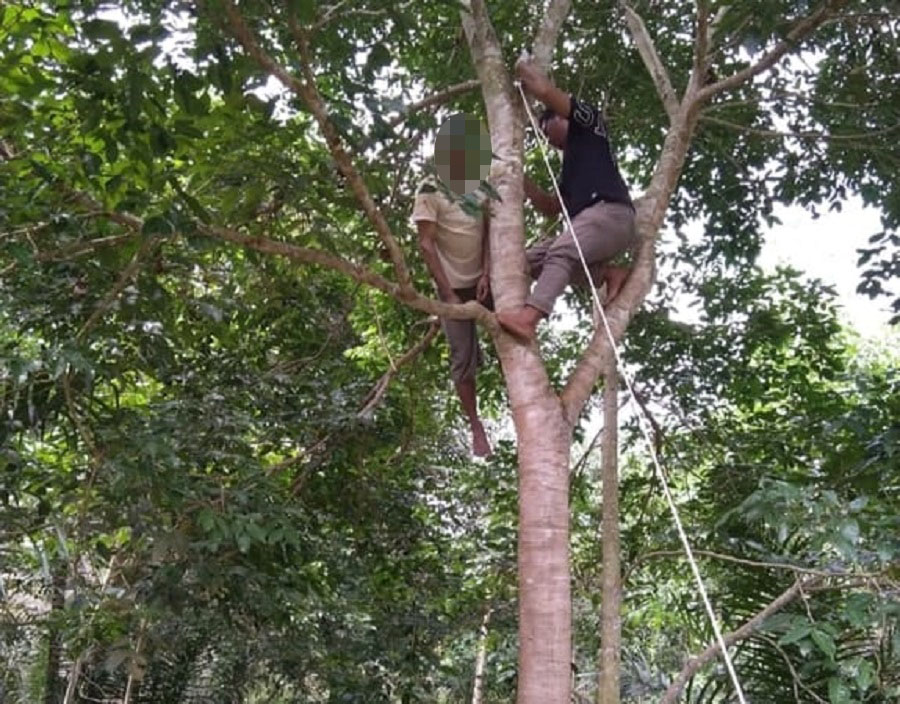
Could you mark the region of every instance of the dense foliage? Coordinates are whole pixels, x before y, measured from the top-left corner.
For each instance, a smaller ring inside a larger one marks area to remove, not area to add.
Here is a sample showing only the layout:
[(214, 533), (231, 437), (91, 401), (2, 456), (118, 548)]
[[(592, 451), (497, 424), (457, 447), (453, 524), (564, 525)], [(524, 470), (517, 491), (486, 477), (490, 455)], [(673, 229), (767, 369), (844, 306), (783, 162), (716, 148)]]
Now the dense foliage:
[[(25, 1), (0, 6), (0, 686), (0, 702), (68, 701), (195, 702), (456, 702), (471, 699), (476, 652), (488, 649), (484, 702), (511, 701), (516, 684), (515, 453), (505, 438), (490, 463), (471, 463), (446, 372), (446, 347), (440, 339), (395, 371), (393, 362), (427, 334), (431, 320), (335, 272), (215, 239), (201, 226), (213, 224), (339, 255), (388, 276), (389, 264), (305, 108), (274, 84), (228, 33), (219, 3), (141, 0), (107, 3)], [(891, 702), (900, 697), (900, 474), (900, 371), (895, 343), (860, 342), (838, 325), (831, 292), (788, 271), (764, 277), (753, 263), (776, 202), (835, 210), (853, 193), (882, 212), (884, 228), (861, 256), (861, 284), (869, 293), (895, 295), (898, 242), (896, 9), (883, 2), (859, 3), (815, 36), (804, 58), (715, 101), (703, 119), (668, 220), (675, 271), (632, 326), (625, 349), (644, 404), (654, 416), (656, 439), (727, 630), (735, 629), (801, 578), (805, 592), (737, 648), (737, 667), (755, 701)], [(420, 144), (441, 113), (402, 113), (403, 104), (473, 76), (455, 2), (241, 3), (274, 57), (299, 73), (289, 17), (315, 29), (313, 49), (320, 92), (409, 259), (419, 291), (429, 287), (407, 220), (422, 162)], [(629, 426), (623, 471), (624, 701), (657, 701), (686, 656), (703, 649), (711, 637), (645, 454)], [(632, 184), (648, 183), (666, 118), (613, 3), (577, 2), (565, 31), (556, 80), (605, 106)], [(599, 513), (595, 455), (573, 459), (572, 502), (576, 697), (588, 702), (595, 686), (598, 653)], [(802, 3), (753, 0), (722, 14), (716, 70), (728, 74), (779, 32)], [(638, 3), (677, 84), (690, 68), (691, 3)], [(492, 3), (492, 17), (511, 60), (533, 34), (542, 3)], [(508, 437), (502, 378), (488, 351), (480, 398), (498, 436)], [(552, 373), (570, 365), (586, 337), (586, 322), (542, 341)], [(694, 678), (686, 697), (693, 702), (730, 701), (724, 673), (709, 667)], [(697, 298), (701, 317), (685, 324), (671, 304), (676, 295)], [(477, 92), (463, 92), (442, 110), (481, 112)], [(701, 242), (675, 237), (699, 218), (706, 228)], [(361, 413), (389, 370), (388, 390)]]

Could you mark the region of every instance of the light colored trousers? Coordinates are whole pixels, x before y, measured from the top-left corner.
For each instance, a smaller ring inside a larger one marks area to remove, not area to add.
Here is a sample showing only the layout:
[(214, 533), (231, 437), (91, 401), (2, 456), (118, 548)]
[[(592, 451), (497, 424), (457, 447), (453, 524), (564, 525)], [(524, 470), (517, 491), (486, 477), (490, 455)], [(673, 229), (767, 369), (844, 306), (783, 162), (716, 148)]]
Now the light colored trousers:
[[(598, 267), (635, 245), (634, 211), (629, 205), (601, 201), (579, 212), (572, 220), (572, 225), (586, 261), (596, 282)], [(555, 301), (570, 282), (584, 284), (586, 280), (572, 232), (565, 226), (563, 233), (554, 238), (543, 239), (525, 252), (531, 276), (537, 281), (526, 303), (548, 315), (552, 311)]]

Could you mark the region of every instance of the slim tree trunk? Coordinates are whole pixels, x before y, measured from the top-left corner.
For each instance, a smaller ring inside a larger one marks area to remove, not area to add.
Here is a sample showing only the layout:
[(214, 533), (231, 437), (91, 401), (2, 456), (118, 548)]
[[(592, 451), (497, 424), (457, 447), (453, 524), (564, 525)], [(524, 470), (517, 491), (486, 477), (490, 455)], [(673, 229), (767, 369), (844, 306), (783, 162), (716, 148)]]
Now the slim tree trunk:
[(59, 559), (53, 566), (51, 574), (50, 587), (50, 606), (48, 634), (48, 643), (43, 704), (59, 704), (62, 698), (62, 681), (60, 677), (60, 670), (62, 658), (62, 630), (59, 622), (62, 618), (65, 605), (65, 590), (67, 579), (67, 565), (65, 561)]
[(480, 630), (479, 635), (475, 666), (473, 689), (472, 704), (482, 704), (483, 700), (484, 676), (486, 664), (487, 652), (488, 627), (492, 613), (492, 609), (489, 605), (485, 611)]
[(603, 405), (602, 474), (602, 591), (601, 614), (601, 646), (599, 660), (598, 704), (620, 704), (621, 594), (620, 556), (618, 464), (618, 378), (615, 360), (611, 358), (606, 366), (604, 378)]

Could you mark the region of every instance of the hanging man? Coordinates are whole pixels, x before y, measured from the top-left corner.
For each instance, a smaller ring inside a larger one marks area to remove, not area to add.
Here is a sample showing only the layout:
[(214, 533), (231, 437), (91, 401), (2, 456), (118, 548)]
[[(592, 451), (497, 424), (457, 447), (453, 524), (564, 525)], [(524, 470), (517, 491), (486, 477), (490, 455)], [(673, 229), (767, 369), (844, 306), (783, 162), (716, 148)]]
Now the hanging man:
[[(634, 209), (628, 190), (620, 174), (609, 143), (606, 126), (599, 110), (563, 92), (535, 67), (530, 59), (520, 59), (515, 66), (523, 88), (547, 106), (540, 119), (540, 127), (550, 144), (563, 151), (563, 164), (560, 179), (560, 192), (585, 259), (595, 277), (607, 284), (606, 302), (615, 298), (628, 276), (628, 269), (610, 265), (611, 260), (635, 245)], [(497, 312), (498, 323), (507, 331), (525, 340), (534, 339), (538, 322), (551, 312), (556, 299), (573, 279), (578, 280), (582, 267), (573, 234), (564, 223), (562, 235), (528, 249), (526, 255), (535, 285), (524, 306)], [(559, 199), (538, 187), (526, 177), (524, 185), (526, 195), (541, 213), (552, 216), (562, 212)]]
[[(488, 206), (483, 202), (483, 213), (477, 216), (467, 213), (457, 200), (438, 187), (434, 180), (428, 178), (419, 186), (412, 216), (418, 231), (420, 248), (427, 267), (435, 283), (439, 298), (446, 303), (464, 303), (476, 299), (490, 308), (489, 263), (488, 233), (489, 229)], [(473, 454), (485, 458), (491, 454), (491, 448), (478, 413), (475, 378), (481, 355), (474, 321), (443, 318), (442, 325), (450, 347), (451, 376), (471, 430)]]

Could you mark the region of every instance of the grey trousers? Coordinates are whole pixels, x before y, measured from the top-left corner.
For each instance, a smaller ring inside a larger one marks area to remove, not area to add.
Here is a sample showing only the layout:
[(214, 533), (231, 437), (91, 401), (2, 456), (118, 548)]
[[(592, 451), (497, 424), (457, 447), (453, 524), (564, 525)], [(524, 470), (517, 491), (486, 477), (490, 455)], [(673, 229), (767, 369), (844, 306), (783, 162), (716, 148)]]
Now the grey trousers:
[[(626, 204), (601, 201), (579, 212), (571, 221), (579, 244), (594, 278), (597, 274), (597, 265), (601, 265), (635, 245), (634, 211)], [(554, 238), (548, 238), (537, 243), (525, 252), (531, 276), (537, 281), (526, 303), (548, 315), (552, 311), (555, 301), (569, 283), (584, 283), (585, 279), (582, 266), (572, 232), (565, 226), (563, 233)]]
[[(478, 342), (476, 325), (474, 320), (460, 320), (449, 318), (441, 318), (441, 323), (449, 344), (451, 377), (456, 384), (471, 379), (475, 378), (477, 368), (482, 364), (482, 353)], [(476, 299), (476, 287), (452, 289), (464, 303)], [(491, 296), (483, 303), (489, 310), (493, 310), (493, 301)]]

